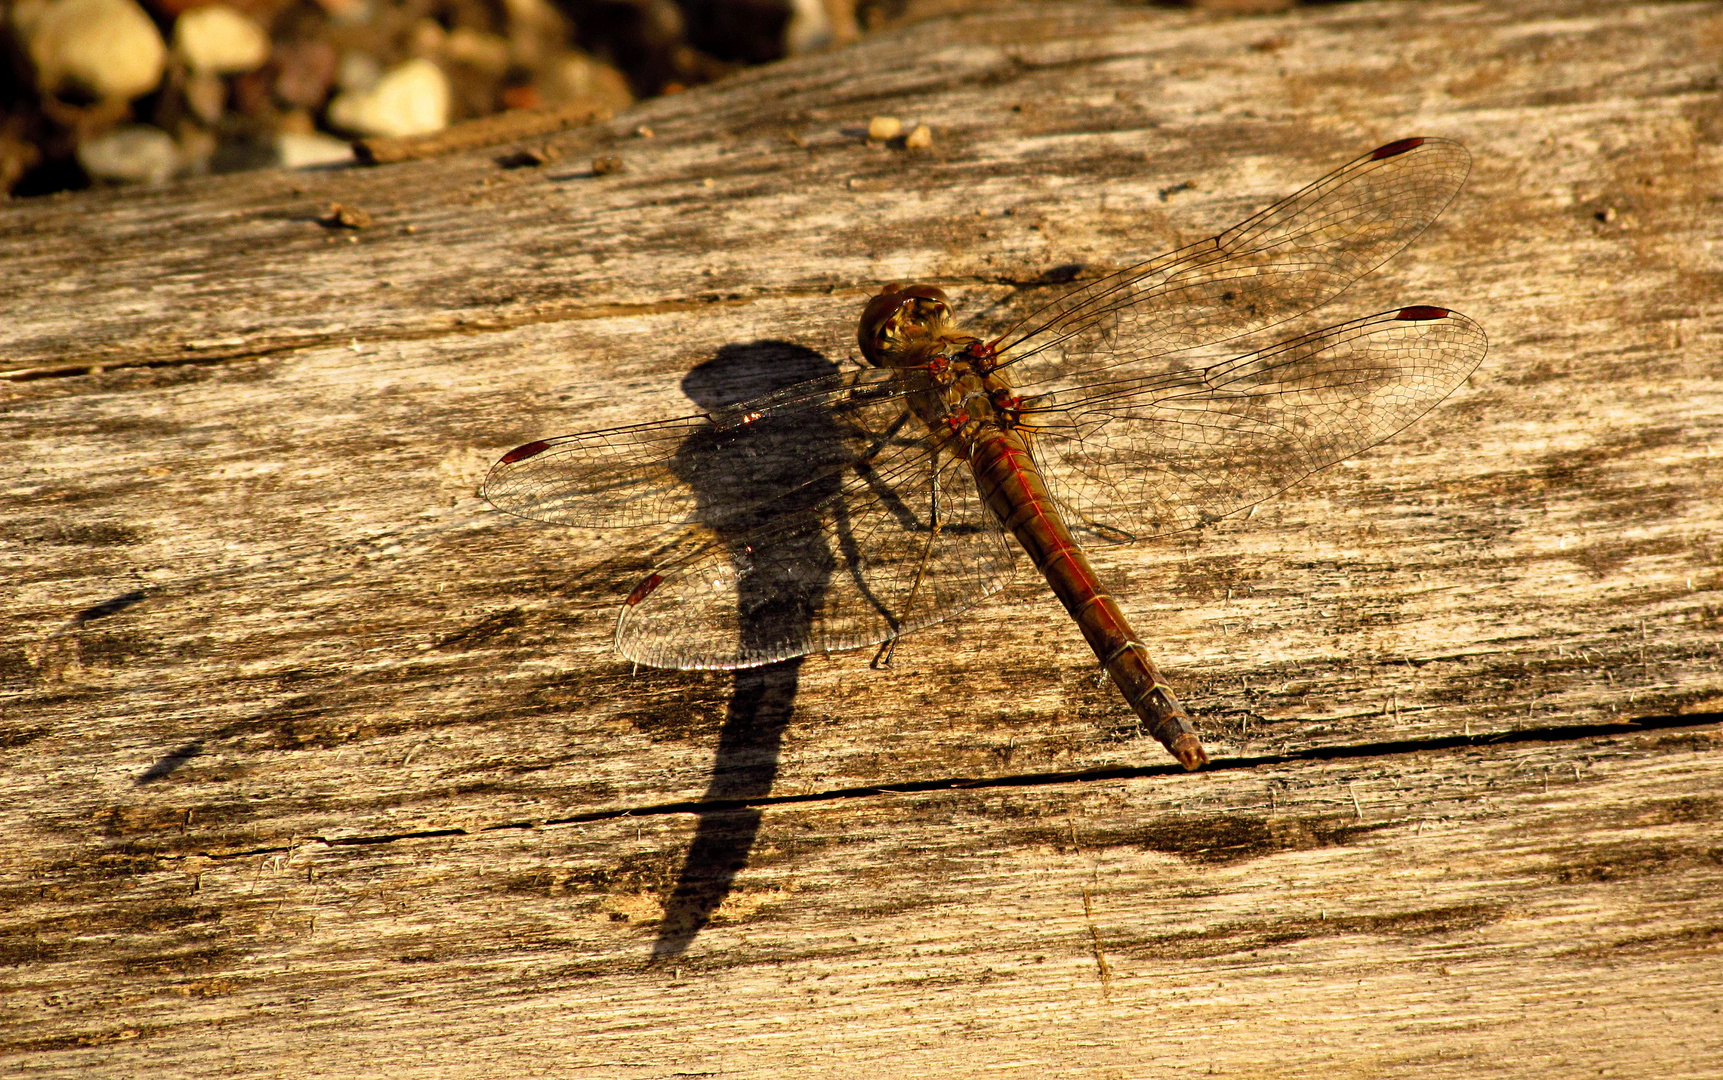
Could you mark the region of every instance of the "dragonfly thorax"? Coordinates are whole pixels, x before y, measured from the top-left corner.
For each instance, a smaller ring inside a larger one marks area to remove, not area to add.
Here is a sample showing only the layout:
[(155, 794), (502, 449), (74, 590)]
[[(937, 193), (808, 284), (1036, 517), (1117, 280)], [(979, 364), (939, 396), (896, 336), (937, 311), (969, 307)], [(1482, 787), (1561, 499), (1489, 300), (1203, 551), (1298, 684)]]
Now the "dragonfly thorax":
[(912, 406), (930, 428), (954, 435), (961, 444), (971, 443), (988, 431), (1016, 427), (1021, 403), (998, 370), (994, 352), (987, 344), (956, 326), (944, 291), (930, 285), (888, 286), (867, 305), (859, 322), (858, 337), (864, 355), (873, 365), (895, 369), (926, 388), (913, 395)]

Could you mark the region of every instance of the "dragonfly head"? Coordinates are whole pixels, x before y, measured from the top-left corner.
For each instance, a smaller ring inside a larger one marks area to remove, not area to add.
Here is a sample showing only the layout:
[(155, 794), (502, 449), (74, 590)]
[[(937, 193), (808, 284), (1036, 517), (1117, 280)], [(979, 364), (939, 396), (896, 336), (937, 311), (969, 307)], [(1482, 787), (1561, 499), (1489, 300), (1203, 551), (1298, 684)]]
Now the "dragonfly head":
[(932, 339), (950, 324), (951, 311), (947, 297), (941, 289), (926, 285), (893, 286), (887, 286), (866, 305), (857, 331), (860, 347), (868, 361), (876, 366), (897, 366), (894, 361), (920, 342)]

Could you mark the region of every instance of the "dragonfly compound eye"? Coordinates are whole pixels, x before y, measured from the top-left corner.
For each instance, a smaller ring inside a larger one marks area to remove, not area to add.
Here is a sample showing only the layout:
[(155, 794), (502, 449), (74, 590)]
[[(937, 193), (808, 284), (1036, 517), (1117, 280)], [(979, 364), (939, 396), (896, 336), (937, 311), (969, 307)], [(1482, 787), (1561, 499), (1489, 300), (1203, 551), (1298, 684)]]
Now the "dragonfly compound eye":
[(952, 314), (944, 292), (933, 286), (912, 285), (904, 288), (889, 286), (869, 302), (863, 312), (858, 329), (858, 340), (864, 356), (876, 366), (888, 366), (887, 354), (901, 351), (912, 337), (930, 335), (948, 323)]

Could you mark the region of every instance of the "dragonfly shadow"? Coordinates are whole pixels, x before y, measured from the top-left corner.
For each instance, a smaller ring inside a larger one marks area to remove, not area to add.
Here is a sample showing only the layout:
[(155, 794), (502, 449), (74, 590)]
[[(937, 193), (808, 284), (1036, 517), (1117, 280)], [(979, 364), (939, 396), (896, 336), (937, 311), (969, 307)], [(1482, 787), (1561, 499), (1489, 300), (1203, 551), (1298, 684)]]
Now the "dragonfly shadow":
[[(769, 575), (747, 577), (738, 600), (744, 648), (810, 622), (834, 560), (819, 538), (799, 531), (776, 539), (753, 531), (766, 522), (734, 513), (735, 503), (753, 491), (804, 489), (804, 495), (817, 499), (821, 494), (813, 463), (833, 458), (820, 442), (842, 438), (835, 427), (823, 430), (803, 416), (792, 436), (801, 452), (784, 453), (786, 432), (761, 431), (758, 448), (729, 442), (720, 460), (706, 434), (693, 436), (677, 451), (677, 471), (697, 494), (702, 518), (726, 542), (739, 544), (746, 536), (756, 553), (787, 557), (767, 560), (816, 569), (815, 581), (795, 591), (799, 608), (788, 612)], [(704, 800), (717, 801), (750, 800), (769, 796), (777, 771), (782, 738), (794, 708), (802, 659), (796, 658), (737, 672)], [(746, 807), (702, 812), (676, 885), (667, 902), (652, 955), (654, 962), (681, 956), (731, 892), (738, 872), (746, 868), (763, 812)], [(778, 340), (723, 346), (711, 360), (693, 369), (681, 384), (685, 394), (704, 409), (721, 408), (836, 372), (836, 365), (811, 349)]]

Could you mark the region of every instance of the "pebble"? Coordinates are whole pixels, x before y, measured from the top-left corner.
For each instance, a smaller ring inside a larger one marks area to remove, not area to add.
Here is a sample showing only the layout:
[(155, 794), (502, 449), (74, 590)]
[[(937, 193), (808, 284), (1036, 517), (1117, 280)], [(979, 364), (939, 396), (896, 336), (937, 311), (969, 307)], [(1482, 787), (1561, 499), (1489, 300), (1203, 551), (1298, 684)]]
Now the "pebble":
[(292, 169), (353, 163), (354, 157), (351, 146), (347, 141), (319, 133), (284, 132), (277, 136), (276, 145), (281, 166)]
[(526, 84), (506, 86), (499, 93), (499, 100), (504, 110), (535, 110), (544, 108), (545, 103), (542, 95), (536, 86)]
[(784, 54), (791, 56), (801, 55), (826, 48), (833, 44), (836, 34), (833, 20), (825, 0), (788, 0), (789, 16), (783, 32)]
[(548, 53), (570, 36), (567, 17), (552, 0), (502, 0), (501, 6), (506, 11), (506, 22), (512, 61), (526, 68), (537, 68)]
[(270, 43), (267, 33), (257, 22), (230, 7), (220, 4), (212, 4), (193, 9), (180, 16), (174, 27), (174, 44), (176, 52), (192, 71), (220, 75), (240, 74), (260, 67), (269, 59)]
[(81, 142), (77, 148), (78, 161), (93, 178), (122, 183), (160, 183), (170, 179), (180, 165), (180, 152), (173, 139), (161, 129), (144, 125), (129, 125)]
[[(623, 7), (642, 15), (608, 31), (576, 23), (574, 16), (596, 5), (580, 0), (0, 0), (0, 35), (11, 35), (24, 80), (0, 109), (0, 140), (0, 193), (82, 184), (90, 172), (75, 163), (78, 144), (103, 179), (159, 179), (171, 158), (158, 135), (129, 132), (102, 139), (119, 123), (141, 122), (163, 129), (179, 147), (175, 177), (281, 164), (302, 168), (351, 160), (339, 138), (431, 134), (457, 116), (485, 116), (511, 108), (620, 114), (641, 94), (671, 93), (724, 76), (746, 61), (720, 61), (692, 42), (681, 11), (687, 0), (605, 0), (596, 7)], [(805, 51), (856, 36), (851, 0), (718, 0), (718, 7), (764, 3), (786, 16), (721, 29), (750, 56)], [(603, 43), (603, 60), (581, 47), (595, 33)], [(912, 122), (886, 142), (901, 149)], [(542, 165), (535, 150), (522, 159)]]
[(45, 4), (20, 7), (15, 17), (36, 68), (38, 86), (48, 93), (83, 92), (99, 98), (131, 99), (155, 89), (163, 74), (167, 50), (159, 30), (135, 0), (52, 0)]
[(189, 74), (183, 89), (184, 98), (192, 113), (206, 124), (213, 125), (219, 121), (227, 102), (227, 85), (219, 75), (205, 71)]
[(442, 44), (442, 55), (451, 62), (468, 64), (481, 71), (499, 76), (507, 70), (512, 59), (509, 39), (467, 27), (458, 27), (447, 33)]
[(439, 131), (448, 125), (451, 91), (448, 78), (436, 64), (423, 58), (409, 61), (387, 71), (368, 89), (346, 90), (331, 102), (327, 114), (329, 121), (337, 127), (364, 136), (402, 137)]
[(307, 109), (315, 109), (321, 106), (335, 77), (337, 58), (333, 45), (321, 40), (305, 40), (301, 39), (278, 45), (273, 54), (278, 69), (274, 92), (284, 102)]
[(180, 162), (179, 175), (194, 175), (208, 172), (210, 164), (220, 149), (220, 141), (214, 131), (195, 125), (180, 125), (180, 129), (176, 134), (176, 140), (179, 150)]
[(382, 65), (371, 54), (357, 50), (350, 50), (340, 55), (335, 78), (341, 91), (364, 91), (373, 88), (383, 75)]
[(869, 122), (867, 130), (867, 138), (874, 142), (886, 142), (899, 136), (902, 131), (902, 123), (898, 118), (889, 116), (875, 116)]
[(588, 99), (594, 100), (619, 113), (635, 102), (626, 79), (615, 67), (589, 56), (570, 52), (554, 58), (548, 65), (542, 82), (547, 103), (551, 105), (569, 104)]
[(333, 228), (345, 228), (357, 230), (371, 227), (375, 222), (371, 214), (360, 207), (346, 205), (337, 202), (330, 203), (325, 213), (319, 220), (325, 226)]
[(917, 150), (930, 148), (932, 144), (932, 136), (930, 128), (923, 123), (915, 127), (906, 138), (904, 144), (907, 149)]
[(353, 25), (367, 21), (373, 17), (375, 5), (369, 0), (317, 0), (318, 6), (322, 7), (337, 24)]
[(406, 43), (408, 52), (413, 55), (423, 57), (431, 57), (441, 53), (445, 47), (450, 32), (434, 19), (424, 18), (417, 21), (408, 33)]

